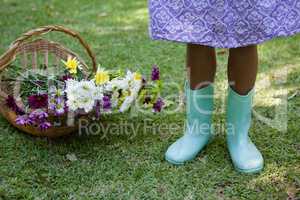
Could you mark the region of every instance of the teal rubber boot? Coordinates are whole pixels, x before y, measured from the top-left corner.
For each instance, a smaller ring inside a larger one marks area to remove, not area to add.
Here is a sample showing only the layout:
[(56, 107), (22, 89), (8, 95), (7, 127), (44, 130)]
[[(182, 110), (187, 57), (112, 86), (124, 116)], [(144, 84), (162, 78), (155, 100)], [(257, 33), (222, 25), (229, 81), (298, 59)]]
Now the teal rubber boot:
[(185, 89), (187, 105), (187, 114), (186, 121), (185, 134), (179, 139), (169, 147), (165, 155), (165, 159), (169, 162), (176, 165), (184, 164), (187, 161), (193, 160), (197, 155), (205, 146), (211, 138), (211, 121), (213, 106), (213, 92), (214, 90), (212, 84), (204, 88), (196, 90), (191, 90), (189, 85), (190, 84), (186, 83)]
[(263, 168), (263, 158), (260, 152), (252, 142), (249, 137), (248, 133), (251, 123), (251, 118), (252, 104), (254, 92), (254, 88), (246, 95), (240, 95), (234, 91), (229, 87), (227, 107), (227, 143), (229, 151), (233, 164), (237, 171), (245, 173), (253, 173), (261, 171)]

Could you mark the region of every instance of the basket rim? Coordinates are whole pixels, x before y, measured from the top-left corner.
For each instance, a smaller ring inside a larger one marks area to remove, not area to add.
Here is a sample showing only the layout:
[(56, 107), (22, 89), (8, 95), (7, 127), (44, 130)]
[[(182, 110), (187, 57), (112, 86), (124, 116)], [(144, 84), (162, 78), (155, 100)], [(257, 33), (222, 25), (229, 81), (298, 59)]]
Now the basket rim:
[(88, 44), (85, 41), (78, 33), (73, 30), (70, 29), (59, 25), (46, 25), (48, 26), (44, 26), (34, 29), (22, 34), (19, 38), (12, 42), (7, 51), (1, 56), (0, 57), (0, 72), (8, 66), (9, 66), (9, 64), (15, 60), (16, 55), (18, 47), (22, 45), (24, 43), (29, 39), (33, 37), (40, 36), (42, 36), (48, 33), (53, 32), (60, 32), (65, 34), (73, 38), (78, 40), (81, 45), (86, 51), (92, 62), (94, 73), (97, 69), (97, 64), (95, 55)]

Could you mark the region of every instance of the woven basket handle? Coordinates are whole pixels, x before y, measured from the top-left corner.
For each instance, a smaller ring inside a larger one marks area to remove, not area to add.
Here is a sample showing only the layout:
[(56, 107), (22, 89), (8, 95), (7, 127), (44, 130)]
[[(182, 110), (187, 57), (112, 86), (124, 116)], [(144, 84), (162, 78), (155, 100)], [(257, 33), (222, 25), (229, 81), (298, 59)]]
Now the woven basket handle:
[(84, 48), (91, 59), (92, 61), (93, 69), (94, 73), (97, 69), (96, 59), (88, 44), (86, 43), (78, 33), (71, 30), (62, 26), (56, 25), (47, 25), (49, 26), (45, 26), (38, 28), (34, 29), (25, 33), (11, 44), (9, 49), (0, 57), (0, 71), (1, 71), (7, 67), (15, 58), (18, 47), (31, 37), (46, 34), (53, 31), (60, 32), (64, 33), (77, 39)]

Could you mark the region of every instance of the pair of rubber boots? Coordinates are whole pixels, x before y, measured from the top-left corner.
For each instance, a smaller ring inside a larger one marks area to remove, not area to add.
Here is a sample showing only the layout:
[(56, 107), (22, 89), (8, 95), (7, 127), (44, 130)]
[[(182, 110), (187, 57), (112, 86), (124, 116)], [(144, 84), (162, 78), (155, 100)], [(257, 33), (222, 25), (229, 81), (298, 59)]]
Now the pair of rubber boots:
[[(169, 147), (165, 155), (166, 160), (171, 163), (177, 165), (183, 164), (188, 161), (193, 160), (198, 154), (209, 142), (212, 138), (212, 128), (211, 124), (213, 108), (213, 99), (214, 89), (212, 85), (207, 86), (204, 88), (195, 90), (191, 90), (187, 82), (185, 88), (187, 104), (187, 110), (185, 134)], [(253, 89), (246, 95), (240, 95), (234, 91), (231, 87), (228, 88), (227, 111), (226, 117), (227, 121), (226, 125), (227, 135), (226, 139), (230, 155), (234, 166), (237, 171), (247, 173), (253, 173), (261, 171), (263, 168), (263, 158), (260, 152), (252, 142), (249, 137), (248, 133), (251, 123), (251, 114), (254, 89)]]

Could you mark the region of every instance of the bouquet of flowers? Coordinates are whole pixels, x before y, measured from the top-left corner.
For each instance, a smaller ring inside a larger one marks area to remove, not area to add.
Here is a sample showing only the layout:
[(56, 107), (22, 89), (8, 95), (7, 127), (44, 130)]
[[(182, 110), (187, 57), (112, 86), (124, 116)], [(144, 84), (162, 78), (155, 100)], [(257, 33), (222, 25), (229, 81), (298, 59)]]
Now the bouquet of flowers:
[(16, 124), (22, 126), (31, 126), (38, 127), (42, 132), (52, 127), (59, 126), (68, 114), (72, 113), (72, 116), (92, 115), (99, 119), (102, 114), (122, 113), (130, 109), (134, 102), (139, 102), (146, 108), (152, 109), (153, 112), (160, 112), (165, 104), (160, 96), (160, 91), (162, 86), (159, 69), (156, 65), (152, 68), (151, 80), (147, 81), (145, 77), (138, 72), (127, 71), (123, 72), (120, 70), (107, 70), (99, 65), (97, 72), (87, 77), (82, 73), (82, 68), (79, 61), (74, 57), (70, 57), (66, 60), (61, 60), (64, 67), (63, 73), (58, 75), (28, 74), (23, 78), (21, 85), (21, 92), (20, 96), (24, 105), (22, 109), (18, 106), (13, 96), (9, 95), (6, 100), (7, 107), (14, 111), (18, 117), (16, 119)]

